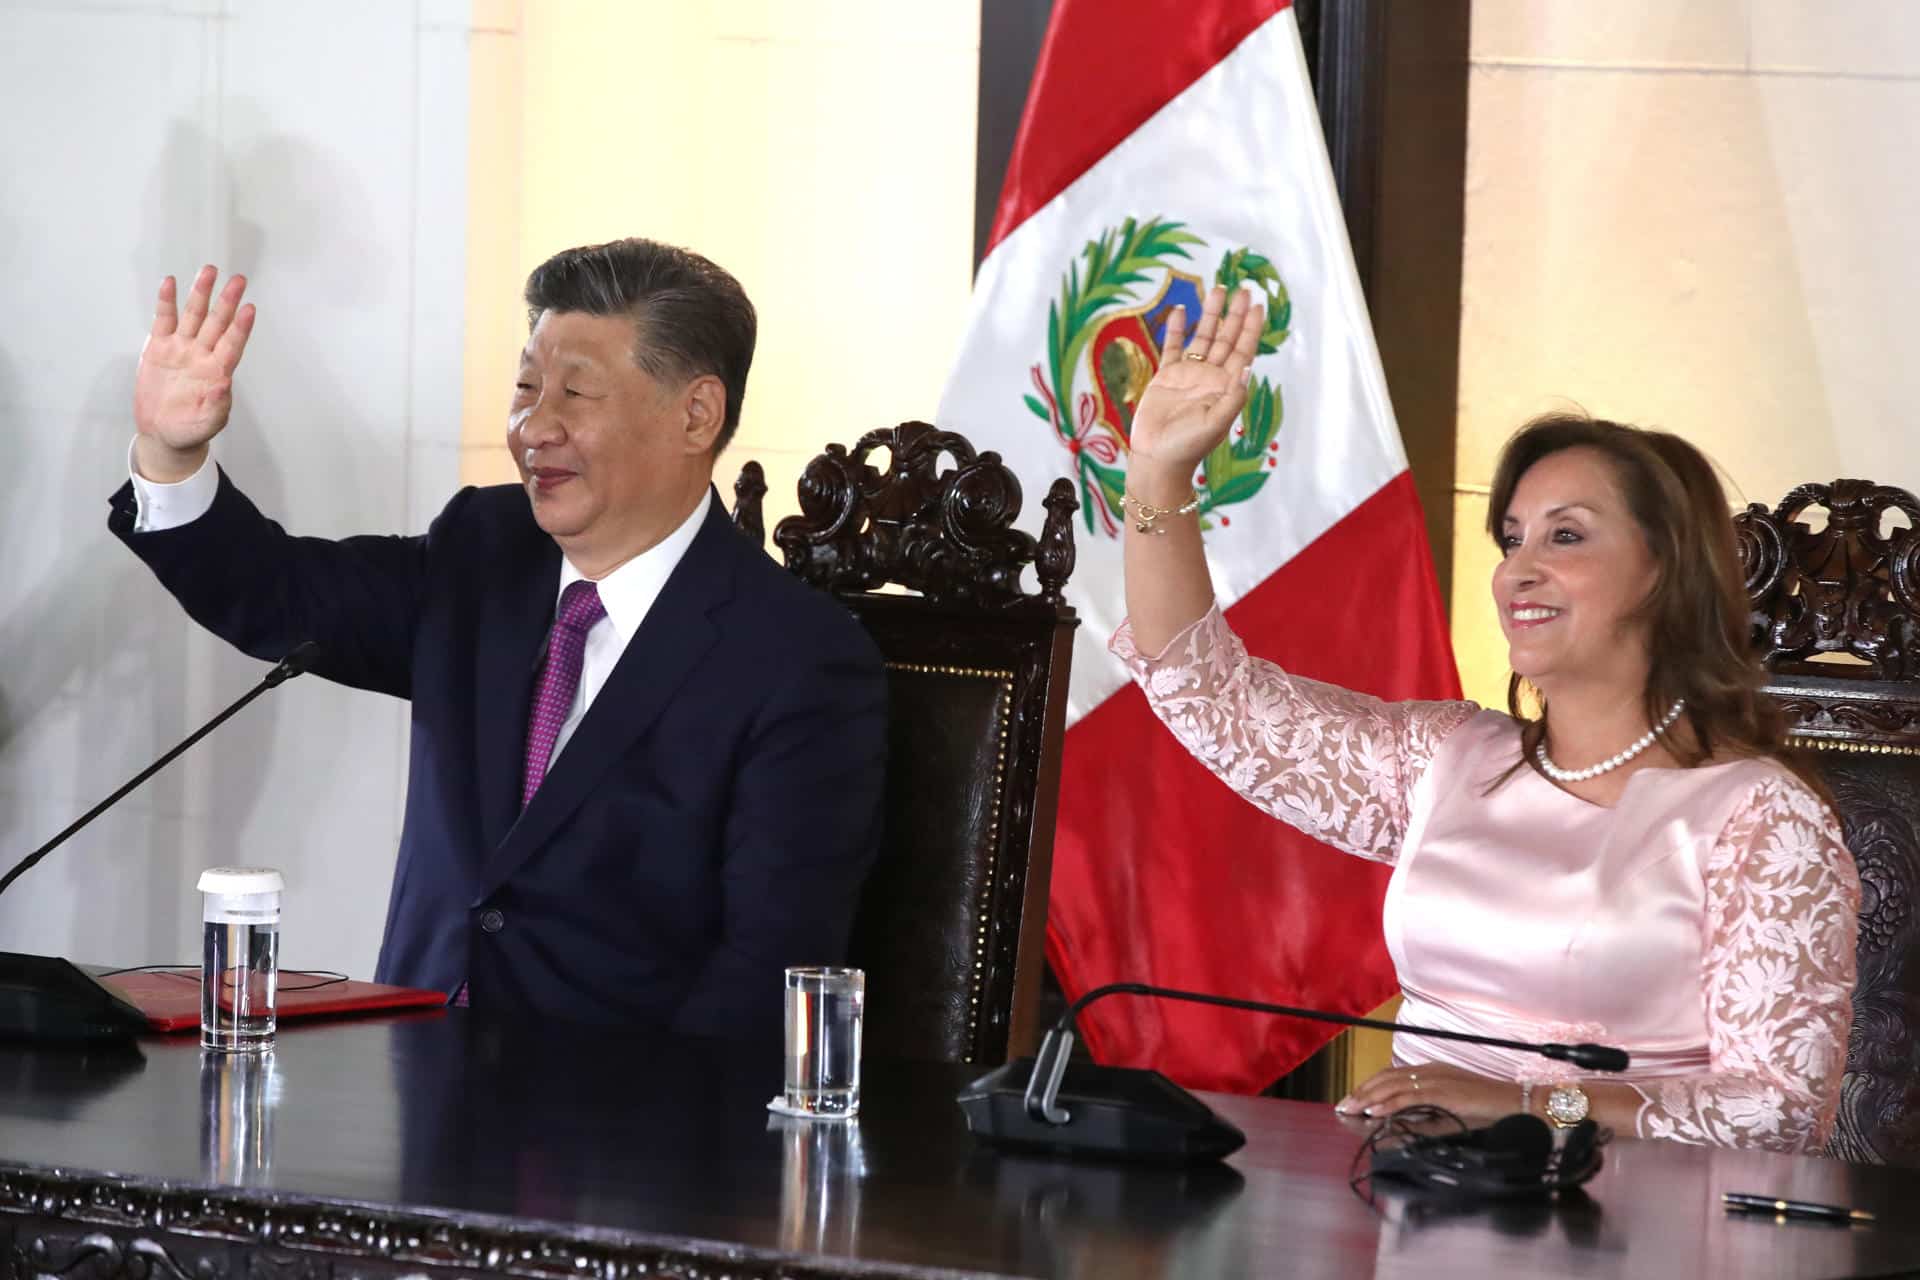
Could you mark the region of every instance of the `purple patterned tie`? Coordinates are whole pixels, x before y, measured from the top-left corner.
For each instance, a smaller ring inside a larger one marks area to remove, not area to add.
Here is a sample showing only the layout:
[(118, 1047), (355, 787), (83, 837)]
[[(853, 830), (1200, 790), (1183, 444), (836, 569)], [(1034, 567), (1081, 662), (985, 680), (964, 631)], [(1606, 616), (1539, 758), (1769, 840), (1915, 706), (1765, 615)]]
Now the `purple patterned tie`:
[(537, 682), (526, 738), (522, 807), (526, 807), (546, 776), (554, 745), (572, 707), (581, 674), (587, 631), (606, 614), (594, 583), (582, 579), (569, 585), (561, 595), (558, 613), (549, 636), (546, 657)]

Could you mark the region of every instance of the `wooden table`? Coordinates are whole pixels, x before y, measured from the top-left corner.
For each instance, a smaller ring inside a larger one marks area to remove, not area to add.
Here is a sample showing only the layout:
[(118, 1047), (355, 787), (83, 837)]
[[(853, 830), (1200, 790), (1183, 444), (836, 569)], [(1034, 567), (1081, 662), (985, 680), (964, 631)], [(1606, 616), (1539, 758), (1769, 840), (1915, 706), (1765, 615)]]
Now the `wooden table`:
[[(864, 1112), (856, 1128), (785, 1120), (763, 1109), (779, 1078), (778, 1060), (710, 1044), (504, 1028), (455, 1010), (412, 1018), (284, 1028), (270, 1063), (202, 1056), (192, 1041), (144, 1041), (137, 1059), (0, 1046), (0, 1249), (8, 1274), (92, 1280), (352, 1280), (494, 1271), (546, 1280), (865, 1276), (1559, 1276), (1834, 1276), (1920, 1270), (1920, 1174), (1774, 1156), (1618, 1140), (1586, 1203), (1424, 1216), (1395, 1201), (1377, 1212), (1348, 1191), (1347, 1170), (1365, 1127), (1312, 1104), (1225, 1097), (1208, 1099), (1248, 1133), (1249, 1145), (1226, 1165), (1183, 1173), (997, 1156), (974, 1145), (951, 1099), (967, 1070), (869, 1062)], [(1874, 1209), (1882, 1223), (1853, 1229), (1725, 1217), (1717, 1199), (1724, 1189), (1774, 1192)]]

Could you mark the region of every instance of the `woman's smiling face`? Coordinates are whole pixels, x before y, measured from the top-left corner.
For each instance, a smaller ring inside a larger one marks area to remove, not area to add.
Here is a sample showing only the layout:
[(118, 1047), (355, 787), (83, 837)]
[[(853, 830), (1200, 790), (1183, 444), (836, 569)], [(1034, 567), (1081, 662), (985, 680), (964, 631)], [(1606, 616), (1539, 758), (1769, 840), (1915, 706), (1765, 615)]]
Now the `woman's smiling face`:
[(1650, 589), (1654, 563), (1641, 529), (1629, 509), (1611, 464), (1597, 450), (1575, 446), (1539, 459), (1520, 477), (1503, 518), (1499, 538), (1503, 557), (1493, 573), (1492, 588), (1513, 671), (1550, 696), (1553, 687), (1575, 683), (1619, 684), (1622, 697), (1639, 697), (1649, 664), (1646, 624), (1633, 617)]

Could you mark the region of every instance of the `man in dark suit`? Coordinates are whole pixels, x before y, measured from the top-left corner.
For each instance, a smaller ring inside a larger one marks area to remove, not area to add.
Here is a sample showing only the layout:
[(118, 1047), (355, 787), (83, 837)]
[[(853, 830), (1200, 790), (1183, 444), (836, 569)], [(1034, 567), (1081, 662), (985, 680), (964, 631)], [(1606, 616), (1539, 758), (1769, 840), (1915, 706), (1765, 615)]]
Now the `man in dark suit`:
[(486, 1011), (670, 1027), (697, 1035), (777, 1035), (783, 966), (841, 961), (859, 887), (877, 849), (884, 748), (884, 678), (877, 650), (839, 604), (793, 579), (733, 528), (710, 484), (715, 457), (736, 428), (754, 342), (755, 312), (735, 279), (700, 255), (639, 239), (561, 252), (531, 274), (525, 291), (531, 319), (507, 429), (523, 484), (460, 491), (422, 537), (295, 538), (261, 514), (209, 459), (209, 443), (227, 423), (232, 378), (254, 321), (237, 276), (214, 298), (215, 269), (204, 268), (177, 314), (173, 279), (165, 280), (136, 381), (132, 480), (113, 497), (110, 525), (196, 620), (250, 655), (272, 661), (306, 638), (320, 644), (319, 675), (412, 701), (411, 772), (378, 980), (444, 990)]

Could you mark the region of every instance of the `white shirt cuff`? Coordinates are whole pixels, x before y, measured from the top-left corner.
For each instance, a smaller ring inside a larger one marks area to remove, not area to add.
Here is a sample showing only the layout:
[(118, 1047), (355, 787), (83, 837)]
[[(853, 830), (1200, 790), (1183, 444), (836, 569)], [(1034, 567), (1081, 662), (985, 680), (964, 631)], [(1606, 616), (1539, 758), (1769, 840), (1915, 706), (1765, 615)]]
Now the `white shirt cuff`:
[(128, 470), (136, 499), (137, 513), (134, 528), (135, 533), (159, 532), (189, 524), (203, 516), (212, 506), (218, 491), (218, 472), (210, 456), (192, 476), (175, 483), (161, 483), (148, 480), (140, 475), (133, 462), (133, 444), (129, 444)]

